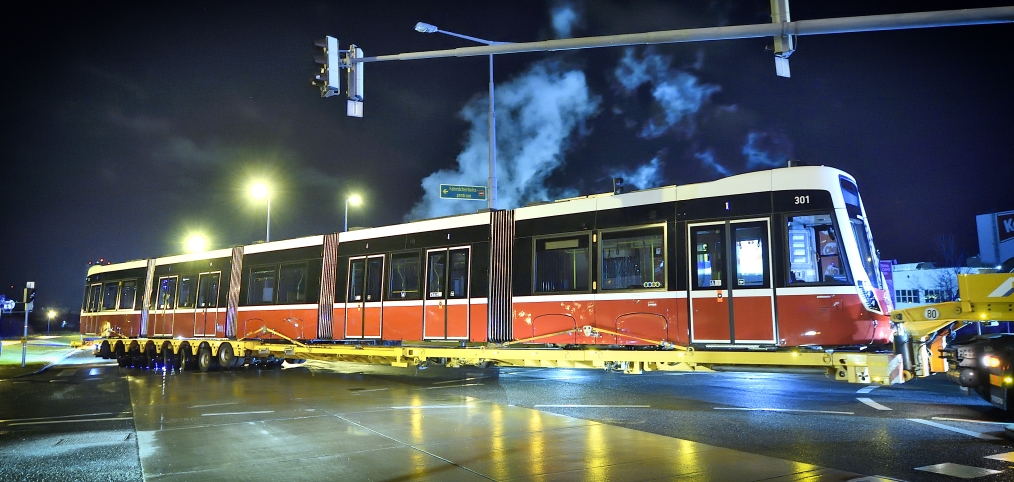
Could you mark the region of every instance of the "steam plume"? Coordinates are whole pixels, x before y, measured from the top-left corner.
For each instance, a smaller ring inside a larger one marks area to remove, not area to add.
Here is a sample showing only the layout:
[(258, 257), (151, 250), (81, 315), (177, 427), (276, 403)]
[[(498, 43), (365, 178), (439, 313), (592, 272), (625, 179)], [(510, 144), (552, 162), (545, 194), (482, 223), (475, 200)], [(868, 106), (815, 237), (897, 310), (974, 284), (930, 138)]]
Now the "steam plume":
[[(572, 191), (553, 191), (544, 184), (548, 176), (564, 162), (564, 152), (572, 135), (581, 133), (586, 120), (597, 112), (601, 100), (589, 92), (584, 73), (578, 70), (568, 70), (556, 61), (543, 61), (533, 65), (518, 77), (498, 87), (496, 93), (497, 131), (497, 146), (498, 208), (507, 209), (521, 206), (529, 202), (575, 195)], [(472, 212), (485, 207), (477, 202), (440, 199), (438, 190), (440, 184), (485, 185), (488, 174), (488, 97), (479, 95), (465, 106), (459, 115), (471, 124), (462, 152), (457, 157), (457, 168), (440, 170), (423, 179), (424, 198), (405, 216), (407, 220), (435, 217)]]

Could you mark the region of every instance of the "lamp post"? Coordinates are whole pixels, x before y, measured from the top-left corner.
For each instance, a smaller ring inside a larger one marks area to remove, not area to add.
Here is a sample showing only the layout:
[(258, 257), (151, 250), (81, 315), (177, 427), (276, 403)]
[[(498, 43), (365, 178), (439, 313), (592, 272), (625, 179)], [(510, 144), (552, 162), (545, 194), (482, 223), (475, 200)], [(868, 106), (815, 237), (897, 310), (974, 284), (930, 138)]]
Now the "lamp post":
[(264, 183), (255, 183), (251, 188), (251, 194), (256, 199), (266, 198), (267, 208), (266, 235), (265, 243), (270, 241), (270, 190)]
[[(496, 209), (497, 193), (496, 164), (496, 147), (494, 95), (493, 55), (489, 54), (489, 112), (488, 116), (489, 132), (489, 151), (487, 195), (487, 205), (490, 211)], [(511, 42), (499, 42), (482, 39), (442, 30), (435, 26), (427, 23), (419, 22), (415, 26), (415, 30), (422, 33), (440, 33), (488, 45), (496, 45), (507, 44)]]
[(353, 194), (345, 198), (344, 213), (344, 226), (343, 231), (348, 231), (348, 209), (349, 203), (356, 207), (362, 203), (362, 198), (357, 194)]
[(50, 309), (47, 313), (47, 336), (51, 335), (50, 334), (50, 326), (53, 319), (56, 315), (56, 311)]

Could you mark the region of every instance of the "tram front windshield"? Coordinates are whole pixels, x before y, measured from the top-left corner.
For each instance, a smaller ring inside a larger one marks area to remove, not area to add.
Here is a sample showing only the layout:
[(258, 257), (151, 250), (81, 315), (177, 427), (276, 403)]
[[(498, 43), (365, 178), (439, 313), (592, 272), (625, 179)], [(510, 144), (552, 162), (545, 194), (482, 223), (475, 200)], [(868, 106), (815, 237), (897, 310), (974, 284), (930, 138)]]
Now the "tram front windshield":
[(860, 260), (873, 286), (877, 288), (881, 288), (875, 251), (863, 214), (860, 197), (855, 183), (845, 177), (841, 177), (840, 182), (847, 211), (860, 255)]

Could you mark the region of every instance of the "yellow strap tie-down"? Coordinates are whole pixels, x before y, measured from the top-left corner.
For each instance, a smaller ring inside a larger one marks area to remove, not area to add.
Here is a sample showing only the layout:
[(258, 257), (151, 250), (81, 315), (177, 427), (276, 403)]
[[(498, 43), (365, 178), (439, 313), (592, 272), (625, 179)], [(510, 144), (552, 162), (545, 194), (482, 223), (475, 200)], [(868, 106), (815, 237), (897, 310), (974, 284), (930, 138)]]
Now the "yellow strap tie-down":
[(645, 342), (665, 348), (686, 350), (686, 348), (671, 343), (663, 340), (656, 340), (639, 337), (629, 334), (586, 325), (580, 328), (569, 329), (522, 339), (505, 342), (501, 346), (506, 347), (513, 344), (526, 343), (537, 340), (562, 335), (570, 335), (579, 332), (584, 336), (589, 337), (598, 337), (602, 333)]

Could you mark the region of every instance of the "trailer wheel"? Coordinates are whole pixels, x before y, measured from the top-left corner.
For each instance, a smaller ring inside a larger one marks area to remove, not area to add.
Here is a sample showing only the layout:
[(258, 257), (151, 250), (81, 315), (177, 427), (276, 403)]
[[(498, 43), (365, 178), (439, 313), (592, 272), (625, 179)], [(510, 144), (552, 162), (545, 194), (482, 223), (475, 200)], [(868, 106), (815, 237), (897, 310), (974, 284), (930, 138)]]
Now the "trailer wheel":
[(197, 357), (197, 367), (200, 372), (205, 373), (211, 369), (213, 361), (213, 358), (210, 347), (206, 345), (202, 345), (198, 350)]
[(177, 369), (179, 364), (177, 360), (177, 356), (173, 352), (172, 347), (167, 345), (168, 346), (163, 347), (163, 357), (162, 357), (164, 369), (168, 372)]
[(180, 347), (180, 352), (177, 358), (179, 362), (178, 369), (180, 372), (187, 371), (192, 371), (196, 366), (196, 359), (191, 350), (189, 345), (184, 345)]
[(145, 352), (145, 367), (151, 370), (155, 370), (157, 367), (159, 362), (159, 358), (156, 350), (154, 345), (148, 345), (148, 346)]
[(99, 351), (99, 357), (106, 359), (111, 359), (111, 353), (109, 343), (104, 341), (101, 345)]
[(129, 360), (127, 356), (124, 352), (122, 345), (118, 345), (115, 350), (114, 353), (117, 363), (119, 367), (127, 367), (129, 363)]
[(128, 362), (128, 366), (132, 368), (143, 368), (146, 364), (143, 359), (143, 355), (138, 346), (134, 345), (130, 347), (127, 353)]
[(227, 369), (232, 367), (235, 361), (235, 358), (233, 349), (229, 343), (224, 343), (219, 347), (218, 358), (218, 363), (223, 369)]

